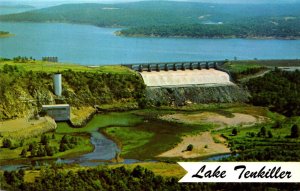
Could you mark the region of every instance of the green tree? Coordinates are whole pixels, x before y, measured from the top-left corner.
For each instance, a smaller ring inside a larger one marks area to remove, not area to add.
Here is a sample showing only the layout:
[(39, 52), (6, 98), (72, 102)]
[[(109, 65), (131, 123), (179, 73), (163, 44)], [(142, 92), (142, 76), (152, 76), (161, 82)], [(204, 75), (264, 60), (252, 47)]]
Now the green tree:
[(44, 134), (41, 136), (41, 140), (40, 141), (42, 145), (48, 145), (49, 143), (49, 137)]
[(266, 128), (263, 126), (260, 130), (260, 135), (264, 137), (266, 136)]
[(269, 130), (268, 133), (268, 138), (272, 138), (273, 136), (272, 132)]
[(188, 151), (192, 151), (193, 150), (193, 146), (194, 145), (190, 144), (188, 145), (186, 150)]
[(25, 149), (23, 149), (20, 155), (21, 157), (26, 158), (27, 152), (27, 150)]
[(35, 146), (34, 147), (34, 143), (30, 143), (29, 146), (28, 151), (32, 151), (33, 150)]
[(12, 148), (13, 145), (11, 140), (6, 138), (4, 139), (3, 140), (3, 148)]
[(296, 124), (292, 126), (291, 131), (291, 137), (294, 138), (298, 138), (299, 136), (299, 129), (298, 124), (297, 126)]
[(68, 148), (67, 144), (63, 143), (62, 141), (60, 144), (59, 150), (60, 152), (64, 152), (64, 151), (68, 150)]
[(237, 128), (233, 128), (232, 133), (232, 135), (236, 136), (238, 133)]

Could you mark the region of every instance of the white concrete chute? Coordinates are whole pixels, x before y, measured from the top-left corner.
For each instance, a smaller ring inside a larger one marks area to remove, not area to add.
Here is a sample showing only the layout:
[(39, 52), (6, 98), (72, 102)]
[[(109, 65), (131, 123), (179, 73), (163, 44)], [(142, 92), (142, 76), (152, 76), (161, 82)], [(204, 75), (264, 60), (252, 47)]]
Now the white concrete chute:
[(171, 71), (173, 70), (165, 71), (161, 70), (160, 72), (141, 72), (140, 74), (142, 77), (146, 85), (151, 87), (160, 86), (175, 86), (196, 85), (207, 85), (212, 84), (217, 85), (215, 84), (226, 85), (232, 85), (234, 84), (230, 81), (230, 77), (228, 73), (219, 70), (213, 69), (203, 69), (201, 70), (183, 70)]

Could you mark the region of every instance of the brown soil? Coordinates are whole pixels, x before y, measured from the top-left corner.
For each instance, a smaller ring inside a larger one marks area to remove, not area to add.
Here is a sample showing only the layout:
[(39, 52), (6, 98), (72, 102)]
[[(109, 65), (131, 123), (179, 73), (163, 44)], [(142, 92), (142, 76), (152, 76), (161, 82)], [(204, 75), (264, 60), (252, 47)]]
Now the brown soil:
[[(176, 157), (189, 158), (193, 158), (211, 155), (226, 153), (230, 153), (230, 149), (225, 145), (221, 143), (215, 143), (210, 132), (205, 132), (203, 133), (198, 135), (184, 136), (182, 142), (180, 143), (174, 148), (159, 155), (158, 157)], [(193, 144), (193, 150), (191, 151), (186, 151), (186, 149), (189, 144)]]

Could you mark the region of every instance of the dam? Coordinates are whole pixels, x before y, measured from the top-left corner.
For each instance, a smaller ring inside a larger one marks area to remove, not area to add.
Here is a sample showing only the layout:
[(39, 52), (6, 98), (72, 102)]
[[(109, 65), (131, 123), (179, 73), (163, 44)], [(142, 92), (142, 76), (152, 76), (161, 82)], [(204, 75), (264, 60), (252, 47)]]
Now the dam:
[(175, 71), (171, 71), (149, 72), (144, 72), (140, 73), (144, 81), (145, 85), (149, 87), (166, 86), (179, 86), (181, 87), (191, 85), (232, 85), (234, 84), (230, 81), (230, 77), (229, 74), (225, 73), (225, 72), (214, 69), (204, 69), (200, 70), (189, 70), (181, 71), (183, 70)]
[(146, 86), (146, 91), (145, 95), (148, 104), (157, 106), (164, 105), (173, 105), (178, 106), (196, 103), (220, 103), (243, 102), (247, 101), (249, 97), (249, 94), (232, 82), (231, 77), (229, 72), (219, 67), (227, 61), (201, 61), (199, 62), (186, 62), (164, 63), (137, 64), (129, 65), (124, 65), (138, 72), (142, 78)]

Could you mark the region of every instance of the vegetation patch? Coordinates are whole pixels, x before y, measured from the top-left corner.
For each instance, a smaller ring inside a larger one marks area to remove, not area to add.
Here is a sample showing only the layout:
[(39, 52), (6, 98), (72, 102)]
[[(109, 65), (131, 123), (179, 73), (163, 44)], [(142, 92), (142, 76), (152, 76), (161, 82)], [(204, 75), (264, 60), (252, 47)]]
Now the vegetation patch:
[(27, 138), (31, 138), (37, 136), (38, 136), (46, 132), (53, 131), (55, 130), (57, 125), (53, 119), (49, 117), (41, 117), (38, 119), (30, 119), (22, 118), (0, 122), (0, 132), (1, 136), (0, 139), (1, 141), (1, 137), (10, 138), (8, 139), (22, 140)]
[(141, 162), (139, 163), (130, 164), (126, 165), (122, 164), (112, 165), (108, 165), (108, 168), (116, 168), (124, 166), (125, 168), (129, 170), (133, 170), (136, 166), (140, 166), (144, 168), (146, 168), (152, 171), (157, 175), (164, 177), (172, 177), (181, 178), (186, 174), (185, 170), (175, 163), (156, 162)]
[(5, 31), (0, 31), (0, 38), (4, 38), (9, 37), (14, 35), (10, 33)]
[(297, 70), (293, 72), (278, 70), (280, 69), (275, 69), (275, 70), (263, 76), (258, 78), (252, 79), (245, 83), (250, 92), (252, 97), (251, 96), (250, 102), (255, 105), (263, 106), (267, 106), (271, 108), (271, 110), (283, 114), (287, 116), (295, 116), (300, 115), (300, 110), (298, 106), (300, 105), (299, 93), (300, 89), (300, 71)]
[(235, 137), (233, 134), (233, 128), (223, 129), (224, 130), (215, 131), (212, 133), (221, 135), (227, 139), (231, 150), (234, 153), (238, 152), (238, 156), (233, 156), (222, 160), (235, 161), (297, 161), (299, 157), (300, 149), (299, 145), (300, 141), (299, 138), (294, 138), (291, 136), (293, 131), (293, 126), (299, 126), (299, 117), (292, 118), (287, 118), (283, 120), (272, 123), (261, 124), (250, 127), (244, 128), (239, 128)]
[(141, 131), (130, 127), (110, 127), (106, 129), (105, 128), (105, 133), (112, 137), (117, 137), (117, 138), (121, 144), (122, 155), (125, 155), (132, 150), (138, 147), (140, 147), (144, 145), (150, 141), (150, 140), (154, 135), (154, 133), (145, 131)]
[(87, 123), (88, 120), (95, 114), (96, 110), (96, 109), (90, 106), (86, 106), (88, 107), (78, 107), (76, 108), (72, 107), (71, 110), (71, 116), (70, 121), (73, 126), (79, 126), (79, 127)]

